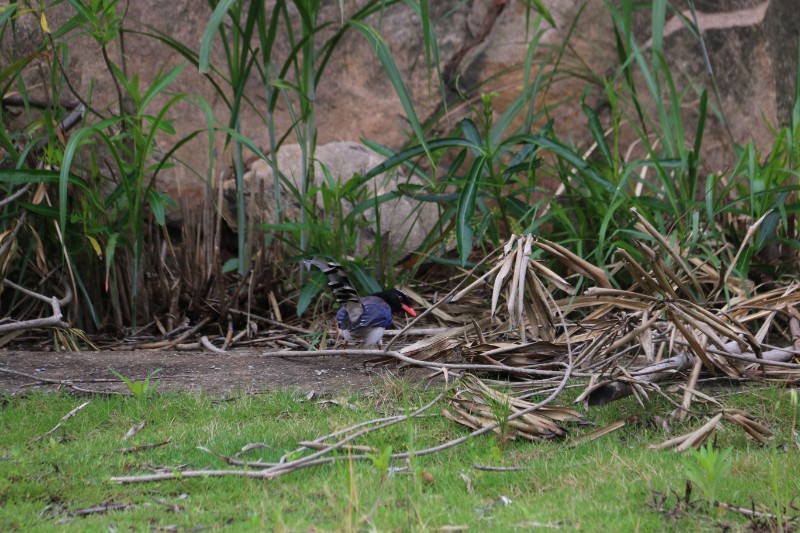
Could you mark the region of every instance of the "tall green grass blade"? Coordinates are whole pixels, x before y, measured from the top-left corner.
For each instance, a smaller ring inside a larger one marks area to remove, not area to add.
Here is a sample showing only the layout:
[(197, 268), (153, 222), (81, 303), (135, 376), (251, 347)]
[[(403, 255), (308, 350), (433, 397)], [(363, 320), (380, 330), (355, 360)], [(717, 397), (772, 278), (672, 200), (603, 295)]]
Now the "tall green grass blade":
[(462, 147), (471, 149), (475, 147), (474, 143), (464, 139), (458, 138), (446, 138), (437, 140), (431, 141), (424, 146), (416, 146), (399, 152), (367, 172), (361, 178), (361, 183), (365, 183), (376, 176), (381, 174), (395, 167), (423, 154), (429, 153), (429, 150), (437, 150), (452, 147)]
[(428, 0), (418, 0), (419, 11), (423, 33), (423, 40), (425, 51), (428, 85), (428, 92), (430, 93), (431, 88), (432, 68), (431, 70), (433, 49), (436, 45), (430, 18), (430, 8)]
[(352, 274), (356, 281), (366, 292), (368, 294), (381, 291), (382, 289), (373, 276), (369, 275), (360, 265), (351, 262), (346, 265), (348, 271)]
[(410, 97), (389, 49), (386, 43), (381, 36), (374, 28), (363, 22), (352, 20), (347, 23), (355, 28), (368, 40), (375, 50), (382, 65), (400, 100), (408, 119), (420, 145), (423, 149), (429, 160), (434, 161), (426, 139), (422, 126), (418, 119)]
[(606, 162), (609, 166), (613, 166), (613, 160), (611, 152), (607, 142), (606, 137), (597, 115), (592, 108), (585, 103), (585, 99), (588, 93), (589, 92), (585, 92), (581, 101), (581, 107), (587, 119), (590, 132)]
[(664, 0), (652, 0), (651, 17), (651, 22), (652, 32), (651, 37), (652, 41), (652, 50), (661, 54), (663, 54), (663, 35), (665, 23), (667, 2)]
[(455, 227), (457, 247), (462, 267), (465, 265), (472, 249), (473, 239), (473, 231), (471, 225), (472, 220), (475, 210), (476, 200), (479, 189), (480, 180), (486, 169), (487, 160), (483, 157), (479, 157), (473, 162), (459, 198), (456, 215)]
[(237, 0), (221, 0), (214, 9), (202, 36), (199, 57), (199, 72), (202, 74), (207, 74), (209, 70), (210, 60), (210, 53), (213, 41), (225, 16)]
[(307, 277), (306, 285), (302, 289), (298, 298), (296, 309), (297, 316), (301, 316), (313, 300), (321, 291), (323, 287), (323, 283), (320, 279), (322, 274), (314, 273)]

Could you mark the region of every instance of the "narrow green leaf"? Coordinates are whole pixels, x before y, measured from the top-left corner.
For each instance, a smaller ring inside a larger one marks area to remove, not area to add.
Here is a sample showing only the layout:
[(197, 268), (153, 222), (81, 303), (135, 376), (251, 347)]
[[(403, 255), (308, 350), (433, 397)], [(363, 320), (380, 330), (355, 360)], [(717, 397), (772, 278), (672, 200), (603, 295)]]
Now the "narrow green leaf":
[(311, 231), (320, 233), (324, 237), (333, 235), (333, 231), (326, 226), (320, 224), (297, 222), (289, 222), (285, 223), (260, 224), (255, 227), (259, 229), (278, 231), (285, 231), (299, 233), (303, 231)]
[(314, 273), (308, 277), (307, 283), (302, 289), (298, 298), (297, 309), (296, 308), (297, 316), (301, 316), (311, 302), (320, 292), (323, 286), (322, 282), (320, 280), (321, 274)]
[(507, 144), (516, 143), (525, 144), (532, 143), (548, 149), (575, 167), (578, 172), (587, 177), (609, 192), (614, 192), (616, 188), (613, 184), (604, 178), (588, 163), (578, 154), (574, 150), (559, 142), (542, 135), (538, 134), (536, 135), (520, 135), (509, 138)]
[(434, 203), (451, 202), (458, 199), (460, 197), (460, 193), (440, 194), (431, 193), (428, 187), (422, 185), (410, 184), (402, 184), (398, 184), (398, 191), (402, 194), (420, 202), (430, 202)]
[(225, 262), (222, 267), (222, 273), (229, 273), (238, 270), (239, 261), (238, 257), (232, 257)]
[(62, 236), (66, 235), (66, 227), (68, 195), (69, 171), (73, 160), (80, 146), (90, 141), (89, 136), (95, 133), (94, 126), (77, 130), (70, 138), (65, 148), (60, 171), (59, 186), (59, 227)]
[(115, 254), (118, 240), (120, 236), (119, 233), (113, 233), (109, 238), (107, 244), (106, 242), (105, 259), (106, 275), (108, 276), (114, 263)]
[(369, 275), (361, 266), (355, 263), (348, 263), (346, 267), (358, 284), (366, 290), (368, 295), (370, 294), (381, 291), (382, 289), (373, 276)]
[(153, 188), (148, 188), (146, 192), (146, 196), (152, 212), (159, 226), (165, 226), (165, 209), (166, 205), (169, 205), (171, 199), (165, 194), (160, 192)]
[(471, 149), (474, 155), (478, 156), (481, 155), (484, 149), (483, 141), (478, 130), (473, 121), (467, 118), (461, 121), (461, 128), (464, 134), (465, 139), (474, 145)]
[(152, 99), (154, 97), (162, 92), (170, 85), (171, 85), (180, 74), (185, 66), (185, 64), (180, 64), (174, 68), (165, 76), (159, 76), (152, 85), (151, 85), (142, 99), (141, 104), (141, 109), (144, 110)]
[(477, 195), (479, 188), (479, 183), (485, 169), (486, 162), (485, 158), (481, 157), (473, 162), (458, 201), (455, 225), (457, 248), (458, 248), (461, 265), (465, 265), (472, 249), (473, 242), (473, 231), (471, 226), (471, 222), (474, 215)]
[(380, 204), (381, 204), (399, 197), (403, 195), (400, 191), (391, 191), (380, 195), (371, 197), (355, 206), (345, 219), (344, 224), (345, 227), (350, 227), (349, 225), (354, 224), (356, 216), (370, 209), (377, 209)]
[[(403, 163), (421, 155), (427, 152), (426, 147), (418, 145), (398, 153), (384, 161), (384, 162), (370, 170), (361, 177), (361, 182), (364, 183), (378, 175), (383, 173)], [(475, 144), (464, 139), (454, 138), (446, 138), (432, 141), (426, 145), (428, 149), (434, 150), (451, 147), (458, 147), (473, 148)]]
[(378, 32), (372, 27), (360, 21), (352, 20), (347, 23), (357, 29), (370, 43), (374, 48), (401, 103), (411, 126), (414, 131), (418, 141), (429, 159), (434, 160), (426, 141), (423, 129), (414, 109), (411, 99), (389, 49), (386, 43)]
[(610, 150), (603, 130), (598, 117), (592, 108), (585, 103), (585, 99), (588, 93), (589, 92), (585, 92), (581, 101), (581, 107), (587, 118), (590, 131), (599, 149), (609, 166), (613, 165), (612, 155)]
[(539, 13), (553, 28), (557, 28), (556, 23), (552, 15), (545, 5), (542, 0), (532, 0), (533, 5), (537, 13)]
[(695, 157), (699, 158), (702, 141), (705, 129), (705, 123), (707, 111), (707, 91), (702, 88), (700, 95), (699, 113), (695, 136), (693, 151), (694, 151)]
[(213, 40), (221, 24), (223, 19), (232, 6), (236, 3), (236, 0), (221, 0), (214, 9), (202, 37), (199, 56), (199, 71), (202, 75), (208, 73), (210, 61), (210, 53)]
[(68, 0), (70, 5), (84, 18), (85, 22), (95, 26), (98, 23), (97, 18), (93, 12), (87, 8), (83, 0)]

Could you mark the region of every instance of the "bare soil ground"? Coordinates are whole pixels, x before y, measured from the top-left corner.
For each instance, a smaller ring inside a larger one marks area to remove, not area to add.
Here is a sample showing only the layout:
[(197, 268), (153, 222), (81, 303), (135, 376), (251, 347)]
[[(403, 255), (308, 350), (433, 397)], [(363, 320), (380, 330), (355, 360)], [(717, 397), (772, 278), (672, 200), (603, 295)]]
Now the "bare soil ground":
[(365, 364), (368, 358), (355, 356), (273, 357), (265, 356), (267, 350), (251, 349), (234, 349), (228, 355), (205, 352), (149, 351), (51, 352), (35, 352), (0, 350), (0, 393), (21, 393), (26, 390), (54, 390), (59, 387), (70, 387), (60, 381), (70, 382), (79, 388), (94, 391), (126, 391), (125, 385), (114, 376), (110, 368), (133, 380), (143, 380), (152, 371), (160, 368), (158, 391), (201, 391), (216, 395), (226, 395), (238, 392), (250, 393), (263, 391), (296, 390), (305, 393), (313, 390), (316, 394), (330, 394), (369, 389), (381, 382), (390, 370)]

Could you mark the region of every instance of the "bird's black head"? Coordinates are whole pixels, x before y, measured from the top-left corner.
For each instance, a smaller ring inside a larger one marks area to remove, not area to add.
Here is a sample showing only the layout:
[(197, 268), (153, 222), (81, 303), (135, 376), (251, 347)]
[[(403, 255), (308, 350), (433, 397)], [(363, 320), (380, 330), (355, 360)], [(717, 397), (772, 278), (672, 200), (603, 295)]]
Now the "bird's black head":
[(408, 297), (401, 291), (395, 288), (374, 293), (373, 296), (377, 296), (387, 302), (393, 313), (405, 312), (409, 316), (415, 317), (416, 313), (413, 308), (410, 307)]

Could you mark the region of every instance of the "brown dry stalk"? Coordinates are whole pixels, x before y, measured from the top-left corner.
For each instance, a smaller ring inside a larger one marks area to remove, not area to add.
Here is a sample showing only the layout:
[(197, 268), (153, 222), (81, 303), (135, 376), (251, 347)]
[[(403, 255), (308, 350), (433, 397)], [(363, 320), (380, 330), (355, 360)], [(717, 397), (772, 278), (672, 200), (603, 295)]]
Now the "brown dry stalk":
[(56, 431), (68, 420), (77, 414), (81, 410), (90, 404), (90, 402), (86, 401), (70, 411), (60, 419), (60, 421), (51, 429), (45, 433), (37, 437), (33, 440), (38, 441), (50, 435)]

